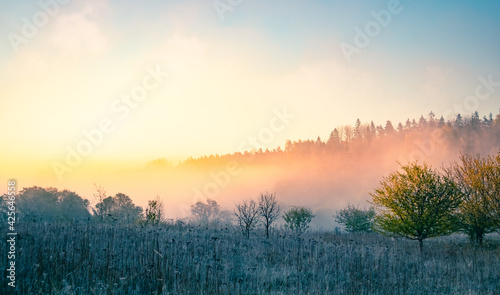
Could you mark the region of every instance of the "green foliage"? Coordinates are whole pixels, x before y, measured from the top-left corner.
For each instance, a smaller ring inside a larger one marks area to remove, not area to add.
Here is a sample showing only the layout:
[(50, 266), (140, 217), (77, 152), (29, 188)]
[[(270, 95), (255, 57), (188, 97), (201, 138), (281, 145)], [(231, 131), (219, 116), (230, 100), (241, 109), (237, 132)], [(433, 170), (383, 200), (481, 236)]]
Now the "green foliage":
[(474, 157), (469, 155), (462, 155), (460, 158), (460, 164), (454, 163), (447, 171), (454, 179), (461, 191), (463, 200), (459, 208), (458, 218), (460, 226), (460, 230), (468, 235), (472, 243), (478, 245), (482, 245), (484, 235), (495, 231), (498, 226), (498, 216), (495, 212), (494, 208), (495, 200), (498, 200), (498, 196), (500, 192), (500, 167), (493, 156), (482, 158), (478, 155)]
[(345, 226), (346, 231), (351, 232), (371, 232), (373, 228), (374, 219), (375, 215), (375, 211), (372, 207), (367, 210), (363, 210), (353, 206), (354, 205), (348, 205), (348, 207), (337, 212), (335, 216), (335, 220), (339, 223)]
[(117, 193), (114, 197), (108, 197), (104, 199), (100, 203), (96, 204), (96, 210), (102, 214), (104, 223), (105, 222), (132, 223), (138, 221), (142, 212), (142, 208), (135, 205), (132, 201), (129, 196), (121, 193)]
[[(494, 164), (493, 168), (494, 172), (492, 173), (493, 177), (492, 181), (495, 183), (494, 192), (491, 196), (490, 203), (491, 201), (492, 212), (496, 226), (498, 232), (500, 233), (500, 151), (492, 160), (494, 161)], [(499, 117), (500, 119), (500, 114)]]
[(20, 191), (16, 198), (16, 208), (20, 219), (35, 221), (69, 221), (84, 220), (90, 217), (89, 206), (89, 201), (84, 199), (74, 192), (66, 190), (60, 191), (55, 188), (45, 188), (34, 186), (35, 187), (25, 188)]
[(450, 234), (456, 230), (457, 223), (455, 213), (461, 201), (459, 192), (455, 183), (448, 178), (440, 175), (425, 164), (422, 166), (415, 163), (401, 167), (403, 172), (394, 172), (384, 179), (372, 195), (373, 202), (382, 212), (375, 218), (376, 230), (386, 234), (400, 236), (419, 241), (420, 250), (422, 248), (424, 239)]
[(294, 207), (289, 210), (285, 212), (283, 218), (286, 224), (285, 226), (295, 232), (299, 234), (306, 231), (309, 227), (309, 224), (315, 216), (310, 209), (303, 207)]
[(159, 225), (163, 218), (164, 212), (163, 203), (158, 195), (154, 200), (149, 200), (148, 202), (148, 206), (145, 211), (145, 220), (146, 224), (148, 224)]
[(59, 210), (61, 211), (61, 215), (64, 219), (68, 220), (77, 219), (81, 220), (91, 217), (88, 209), (91, 203), (86, 199), (82, 198), (74, 192), (66, 190), (63, 191), (58, 193), (58, 200)]

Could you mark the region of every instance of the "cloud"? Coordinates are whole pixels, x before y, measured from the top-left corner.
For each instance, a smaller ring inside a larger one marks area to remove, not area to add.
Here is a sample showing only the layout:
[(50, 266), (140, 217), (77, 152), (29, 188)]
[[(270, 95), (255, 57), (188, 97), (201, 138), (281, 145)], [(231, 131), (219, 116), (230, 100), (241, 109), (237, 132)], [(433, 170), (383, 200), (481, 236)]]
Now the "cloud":
[(55, 21), (52, 32), (50, 32), (49, 43), (59, 51), (64, 56), (78, 56), (90, 54), (94, 55), (103, 53), (108, 49), (109, 45), (108, 40), (102, 31), (98, 23), (94, 21), (90, 20), (89, 16), (92, 10), (91, 9), (87, 9), (82, 12), (65, 14), (59, 16)]

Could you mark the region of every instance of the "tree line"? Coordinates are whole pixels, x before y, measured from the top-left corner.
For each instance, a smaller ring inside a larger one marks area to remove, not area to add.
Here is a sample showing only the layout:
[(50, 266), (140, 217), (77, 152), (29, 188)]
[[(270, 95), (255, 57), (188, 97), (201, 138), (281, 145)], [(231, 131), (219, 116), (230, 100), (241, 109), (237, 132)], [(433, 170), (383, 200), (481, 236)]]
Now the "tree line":
[[(146, 224), (157, 225), (166, 222), (163, 203), (160, 197), (148, 201), (148, 205), (145, 210), (141, 207), (134, 204), (130, 197), (122, 193), (107, 197), (104, 188), (96, 185), (94, 196), (98, 202), (94, 206), (90, 206), (90, 201), (81, 197), (77, 193), (66, 190), (59, 191), (55, 188), (44, 188), (36, 186), (22, 189), (16, 196), (14, 202), (10, 201), (8, 195), (3, 195), (0, 208), (0, 212), (6, 217), (10, 206), (15, 205), (18, 220), (25, 222), (93, 222), (119, 224)], [(253, 200), (246, 200), (236, 204), (236, 208), (233, 213), (237, 223), (246, 237), (250, 237), (250, 232), (260, 224), (264, 226), (266, 238), (270, 236), (270, 230), (277, 219), (281, 217), (281, 208), (277, 201), (275, 193), (262, 193), (257, 202)], [(191, 206), (192, 222), (200, 225), (209, 226), (222, 220), (232, 223), (231, 213), (221, 209), (215, 200), (207, 199), (206, 202), (199, 201)], [(303, 207), (293, 207), (285, 213), (283, 217), (287, 228), (299, 233), (304, 232), (314, 216), (311, 210)]]
[(354, 232), (365, 232), (376, 231), (390, 236), (403, 237), (418, 241), (421, 250), (425, 239), (456, 233), (465, 233), (473, 244), (481, 246), (486, 234), (500, 231), (500, 151), (496, 156), (462, 155), (458, 162), (451, 163), (448, 167), (444, 167), (440, 173), (426, 164), (413, 163), (401, 166), (401, 170), (392, 173), (381, 181), (379, 186), (371, 193), (373, 206), (367, 210), (360, 209), (351, 205), (337, 213), (335, 217), (338, 222), (344, 225), (347, 231)]
[[(334, 156), (362, 152), (374, 147), (381, 146), (388, 142), (393, 144), (409, 135), (422, 136), (426, 138), (431, 134), (438, 132), (445, 143), (465, 153), (472, 153), (479, 148), (486, 149), (500, 146), (500, 112), (494, 117), (492, 113), (482, 117), (477, 111), (470, 115), (457, 114), (454, 119), (445, 119), (442, 115), (439, 119), (432, 111), (426, 116), (421, 116), (417, 119), (410, 119), (394, 124), (389, 119), (383, 124), (376, 124), (372, 121), (368, 123), (364, 123), (358, 118), (354, 125), (342, 125), (334, 128), (326, 139), (319, 137), (315, 140), (311, 139), (291, 141), (287, 139), (284, 148), (278, 146), (274, 149), (265, 149), (255, 145), (252, 150), (240, 151), (231, 154), (203, 156), (199, 158), (189, 158), (181, 162), (177, 168), (200, 167), (212, 167), (233, 160), (244, 162), (250, 160), (254, 163), (280, 163), (290, 160), (290, 156), (316, 156), (323, 159)], [(172, 164), (163, 158), (150, 162), (150, 167), (161, 168), (173, 168)]]
[[(282, 217), (285, 223), (285, 227), (298, 234), (300, 234), (308, 229), (314, 215), (309, 208), (295, 206), (284, 212), (283, 216), (281, 215), (282, 209), (276, 197), (276, 193), (267, 193), (261, 193), (257, 200), (251, 199), (247, 199), (235, 204), (235, 208), (232, 214), (235, 217), (236, 223), (245, 237), (250, 238), (250, 234), (252, 230), (256, 229), (259, 225), (263, 227), (266, 237), (269, 238), (272, 229), (278, 219)], [(206, 202), (199, 201), (191, 206), (191, 210), (195, 221), (206, 225), (212, 222), (218, 222), (222, 218), (228, 220), (231, 224), (231, 213), (222, 211), (216, 201), (207, 198)]]
[[(473, 244), (481, 246), (486, 234), (500, 231), (500, 151), (496, 154), (483, 157), (464, 154), (456, 161), (438, 171), (426, 164), (413, 163), (402, 165), (400, 171), (396, 171), (383, 178), (378, 187), (370, 194), (372, 207), (366, 210), (360, 209), (351, 205), (337, 212), (334, 216), (336, 221), (342, 224), (347, 232), (376, 232), (395, 237), (403, 237), (418, 241), (421, 249), (425, 239), (456, 233), (465, 233)], [(23, 221), (42, 222), (70, 222), (90, 220), (107, 223), (137, 223), (157, 225), (165, 221), (163, 204), (159, 196), (149, 202), (145, 210), (133, 203), (129, 196), (121, 193), (107, 197), (103, 188), (97, 185), (95, 196), (98, 201), (94, 207), (90, 207), (90, 202), (71, 191), (52, 188), (34, 187), (22, 189), (16, 199), (17, 217)], [(232, 214), (245, 237), (250, 238), (250, 232), (260, 225), (264, 228), (265, 236), (269, 238), (271, 229), (279, 218), (283, 218), (285, 227), (298, 234), (307, 230), (314, 215), (310, 209), (303, 207), (294, 207), (283, 213), (275, 193), (261, 193), (257, 200), (249, 199), (237, 203), (233, 213), (222, 210), (215, 200), (198, 201), (191, 206), (193, 221), (206, 226), (224, 219), (230, 223)], [(2, 199), (2, 211), (5, 215), (9, 205), (8, 196), (4, 195)]]

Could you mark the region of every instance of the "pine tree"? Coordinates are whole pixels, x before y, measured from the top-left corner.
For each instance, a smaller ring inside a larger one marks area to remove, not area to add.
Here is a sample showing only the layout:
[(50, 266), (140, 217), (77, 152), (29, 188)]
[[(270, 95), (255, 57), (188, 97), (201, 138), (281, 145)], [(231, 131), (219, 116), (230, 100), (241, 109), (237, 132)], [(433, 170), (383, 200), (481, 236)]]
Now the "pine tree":
[(409, 119), (409, 117), (405, 123), (405, 124), (404, 128), (407, 130), (410, 130), (411, 128), (411, 121)]
[(443, 127), (445, 125), (445, 121), (443, 116), (441, 116), (438, 122), (438, 127)]
[(386, 135), (390, 135), (394, 133), (395, 130), (390, 120), (387, 120), (385, 128), (385, 133)]
[(362, 139), (361, 122), (359, 118), (356, 121), (354, 129), (354, 134), (353, 136), (354, 140)]
[(334, 147), (338, 147), (340, 143), (340, 136), (338, 131), (336, 127), (331, 133), (328, 140), (327, 144), (330, 146)]
[(404, 127), (403, 127), (402, 123), (399, 123), (397, 128), (399, 133), (402, 133), (404, 131)]
[(425, 127), (427, 126), (427, 122), (425, 118), (422, 116), (424, 115), (422, 115), (419, 120), (419, 126), (421, 127)]
[(457, 115), (454, 126), (457, 128), (462, 128), (463, 126), (463, 120), (461, 115), (459, 114), (457, 114)]

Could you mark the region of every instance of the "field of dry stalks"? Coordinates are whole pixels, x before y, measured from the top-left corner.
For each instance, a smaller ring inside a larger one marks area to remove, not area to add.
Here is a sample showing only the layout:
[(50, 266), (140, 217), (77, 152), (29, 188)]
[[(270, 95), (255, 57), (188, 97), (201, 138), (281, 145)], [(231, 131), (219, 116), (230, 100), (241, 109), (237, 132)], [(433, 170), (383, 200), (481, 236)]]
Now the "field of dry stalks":
[[(18, 225), (17, 264), (16, 282), (18, 294), (500, 294), (500, 244), (493, 235), (482, 249), (473, 249), (464, 237), (449, 237), (426, 241), (424, 252), (420, 254), (414, 241), (388, 238), (374, 234), (360, 234), (356, 235), (322, 232), (310, 232), (299, 237), (277, 230), (269, 240), (257, 231), (249, 240), (234, 228), (209, 229), (192, 226), (175, 226), (143, 227), (137, 225), (119, 226), (96, 224), (64, 225), (34, 224)], [(4, 271), (7, 257), (7, 248), (2, 246), (0, 255)], [(0, 278), (1, 289), (7, 288), (6, 274)]]

